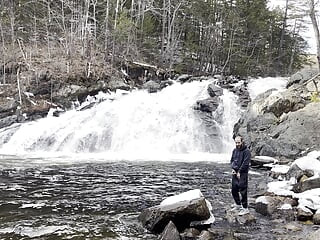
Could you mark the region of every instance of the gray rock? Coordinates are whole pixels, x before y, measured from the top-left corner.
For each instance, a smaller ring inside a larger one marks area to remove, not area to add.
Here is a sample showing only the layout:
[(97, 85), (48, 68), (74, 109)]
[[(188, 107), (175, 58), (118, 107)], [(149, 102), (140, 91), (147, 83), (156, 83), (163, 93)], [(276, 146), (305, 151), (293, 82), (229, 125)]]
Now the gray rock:
[(14, 123), (18, 122), (18, 117), (15, 115), (11, 115), (13, 116), (10, 116), (0, 119), (0, 128), (2, 128), (12, 125)]
[(111, 78), (108, 82), (108, 87), (111, 91), (115, 91), (117, 89), (125, 90), (129, 90), (130, 88), (130, 86), (126, 83), (125, 79), (113, 77), (111, 77)]
[(194, 228), (188, 228), (184, 230), (185, 231), (181, 233), (180, 236), (182, 240), (186, 240), (195, 239), (200, 235), (200, 231), (198, 229)]
[(17, 108), (18, 104), (16, 100), (12, 99), (5, 99), (4, 98), (5, 102), (1, 102), (0, 105), (0, 112), (5, 112), (9, 111), (14, 110)]
[(320, 210), (319, 208), (313, 216), (313, 223), (317, 225), (320, 225)]
[(309, 103), (305, 107), (294, 112), (289, 112), (283, 122), (279, 121), (277, 117), (272, 113), (264, 113), (259, 107), (251, 105), (251, 107), (240, 119), (234, 128), (234, 135), (241, 134), (252, 151), (253, 156), (256, 155), (265, 155), (273, 157), (282, 157), (290, 159), (294, 159), (295, 158), (306, 149), (312, 150), (317, 148), (317, 143), (320, 142), (320, 135), (313, 129), (320, 129), (320, 103)]
[(211, 215), (204, 197), (189, 201), (182, 201), (174, 204), (162, 206), (160, 205), (149, 208), (143, 210), (139, 216), (139, 220), (145, 228), (152, 232), (156, 233), (160, 233), (169, 222), (172, 221), (180, 231), (190, 226), (191, 221), (199, 221), (208, 219)]
[(263, 196), (258, 198), (257, 197), (255, 208), (256, 212), (266, 216), (271, 216), (274, 212), (278, 210), (278, 206), (280, 202), (280, 199), (276, 197), (268, 196)]
[(271, 158), (262, 158), (254, 157), (252, 158), (251, 159), (251, 165), (253, 166), (262, 167), (266, 164), (271, 164), (275, 163), (275, 160)]
[(172, 221), (170, 221), (165, 228), (162, 233), (160, 237), (159, 236), (159, 240), (181, 240), (180, 235), (176, 227)]
[(223, 89), (219, 87), (214, 84), (209, 84), (208, 89), (207, 88), (210, 97), (218, 97), (223, 95)]
[(289, 169), (286, 175), (286, 180), (290, 180), (292, 178), (296, 179), (300, 179), (304, 174), (304, 172), (297, 164), (293, 164)]
[(314, 76), (318, 73), (318, 70), (316, 69), (304, 69), (292, 75), (289, 80), (287, 84), (287, 88), (295, 84), (301, 84), (305, 82)]
[(209, 98), (202, 100), (197, 101), (196, 106), (194, 108), (195, 110), (199, 110), (203, 112), (214, 112), (218, 107), (220, 102), (219, 98), (215, 97), (216, 98)]
[(180, 82), (184, 83), (185, 82), (189, 80), (192, 76), (187, 74), (183, 74), (179, 76), (178, 75), (177, 81)]
[(235, 224), (237, 223), (241, 225), (245, 225), (250, 224), (256, 222), (256, 219), (251, 213), (240, 216), (238, 215), (238, 211), (227, 210), (227, 214), (226, 215), (227, 221), (231, 224)]
[(306, 238), (306, 240), (319, 240), (320, 233), (320, 229), (317, 230), (313, 232), (308, 234)]
[(160, 90), (161, 88), (160, 84), (154, 81), (150, 80), (151, 81), (148, 81), (142, 85), (142, 88), (147, 89), (149, 93), (154, 93)]
[(298, 182), (298, 183), (294, 185), (292, 190), (296, 193), (300, 193), (311, 189), (320, 188), (320, 178), (315, 178), (311, 179), (308, 179), (304, 181)]
[(303, 221), (312, 220), (313, 216), (313, 215), (312, 211), (304, 207), (298, 207), (297, 210), (298, 210), (297, 213), (297, 218), (299, 221)]
[(202, 231), (197, 239), (200, 240), (214, 240), (216, 239), (212, 233), (213, 232), (205, 231), (206, 230)]

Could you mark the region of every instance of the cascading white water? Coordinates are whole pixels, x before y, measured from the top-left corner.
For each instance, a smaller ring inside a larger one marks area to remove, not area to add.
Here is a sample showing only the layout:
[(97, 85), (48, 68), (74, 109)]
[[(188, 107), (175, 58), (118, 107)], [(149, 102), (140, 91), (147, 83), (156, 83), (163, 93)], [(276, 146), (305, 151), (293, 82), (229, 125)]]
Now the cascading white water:
[[(122, 94), (104, 95), (105, 101), (87, 110), (81, 111), (73, 110), (66, 113), (57, 118), (52, 116), (37, 121), (22, 124), (16, 128), (11, 128), (0, 131), (0, 138), (4, 142), (0, 149), (2, 154), (48, 153), (52, 155), (56, 153), (65, 154), (81, 153), (81, 155), (88, 153), (100, 154), (100, 158), (143, 159), (166, 159), (175, 160), (181, 158), (185, 159), (187, 154), (193, 160), (208, 160), (212, 159), (212, 153), (219, 154), (223, 153), (230, 154), (233, 145), (232, 140), (232, 128), (237, 119), (236, 97), (231, 93), (224, 91), (223, 101), (219, 111), (223, 111), (223, 123), (219, 126), (221, 139), (213, 139), (209, 137), (199, 115), (193, 108), (197, 100), (208, 98), (207, 87), (213, 80), (211, 81), (193, 82), (184, 84), (176, 83), (157, 93), (149, 93), (145, 91), (134, 91), (130, 93)], [(223, 147), (218, 149), (214, 147), (219, 140)]]
[(266, 78), (260, 78), (250, 79), (248, 86), (248, 89), (251, 99), (255, 99), (257, 95), (258, 95), (270, 89), (276, 89), (279, 91), (280, 91), (284, 90), (288, 81), (288, 78), (286, 77), (268, 77)]

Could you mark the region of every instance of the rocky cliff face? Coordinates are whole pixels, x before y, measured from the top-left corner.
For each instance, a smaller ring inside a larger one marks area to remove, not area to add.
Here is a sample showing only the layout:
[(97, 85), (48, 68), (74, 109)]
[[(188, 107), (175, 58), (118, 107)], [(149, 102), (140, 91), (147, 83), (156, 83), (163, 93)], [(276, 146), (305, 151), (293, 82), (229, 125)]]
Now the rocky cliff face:
[(319, 78), (315, 77), (315, 83), (307, 80), (316, 76), (316, 72), (308, 72), (294, 75), (289, 82), (286, 90), (282, 92), (277, 92), (274, 90), (270, 90), (260, 95), (253, 101), (249, 104), (248, 108), (244, 113), (234, 128), (234, 134), (243, 136), (246, 142), (251, 148), (253, 155), (262, 155), (289, 159), (293, 159), (305, 151), (309, 151), (319, 148), (320, 136), (320, 102), (316, 99), (312, 99), (311, 95), (316, 88), (311, 85), (319, 84)]

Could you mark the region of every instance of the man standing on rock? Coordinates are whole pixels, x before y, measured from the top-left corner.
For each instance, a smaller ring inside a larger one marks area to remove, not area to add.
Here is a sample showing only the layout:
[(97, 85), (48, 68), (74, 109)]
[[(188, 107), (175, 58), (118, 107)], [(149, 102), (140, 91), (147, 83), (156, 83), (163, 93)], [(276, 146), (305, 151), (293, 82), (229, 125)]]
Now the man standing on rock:
[(233, 150), (231, 159), (232, 175), (232, 195), (234, 199), (235, 203), (233, 210), (239, 210), (239, 215), (243, 215), (249, 213), (248, 206), (248, 199), (247, 195), (248, 183), (248, 173), (250, 165), (251, 158), (251, 154), (249, 150), (245, 144), (241, 136), (237, 136), (235, 139), (236, 148)]

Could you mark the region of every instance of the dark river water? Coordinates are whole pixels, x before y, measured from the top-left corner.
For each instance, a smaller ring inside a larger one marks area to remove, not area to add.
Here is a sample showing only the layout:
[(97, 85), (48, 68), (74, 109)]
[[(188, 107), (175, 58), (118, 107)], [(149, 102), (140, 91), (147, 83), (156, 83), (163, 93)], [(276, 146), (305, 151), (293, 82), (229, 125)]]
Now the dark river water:
[[(200, 189), (204, 196), (213, 204), (213, 213), (216, 218), (215, 225), (221, 227), (229, 227), (225, 219), (225, 210), (233, 203), (230, 192), (230, 172), (227, 164), (220, 164), (209, 162), (193, 162), (195, 163), (138, 161), (132, 162), (108, 162), (54, 165), (44, 165), (28, 164), (19, 166), (7, 164), (6, 158), (2, 158), (0, 176), (0, 239), (151, 239), (156, 239), (156, 236), (147, 233), (140, 225), (137, 218), (142, 209), (159, 204), (164, 198), (193, 189)], [(251, 234), (252, 239), (256, 239), (255, 234), (259, 233), (262, 239), (287, 239), (278, 237), (280, 233), (271, 230), (278, 224), (265, 217), (259, 216), (258, 223), (253, 226), (241, 228), (236, 230)], [(266, 173), (254, 170), (250, 175), (249, 205), (254, 203), (252, 196), (259, 194), (265, 189), (267, 178)], [(254, 212), (252, 205), (249, 211)]]

